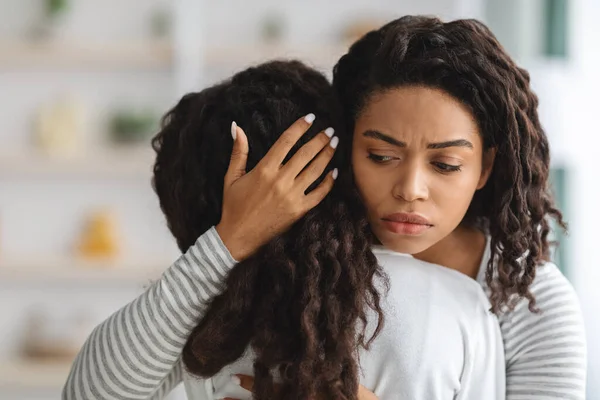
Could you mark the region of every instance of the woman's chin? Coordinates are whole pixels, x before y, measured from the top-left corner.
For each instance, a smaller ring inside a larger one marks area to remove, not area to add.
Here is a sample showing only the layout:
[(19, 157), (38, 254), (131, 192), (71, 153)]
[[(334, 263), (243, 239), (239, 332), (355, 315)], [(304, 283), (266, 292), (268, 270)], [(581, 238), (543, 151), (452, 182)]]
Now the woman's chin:
[(404, 235), (396, 234), (386, 231), (376, 235), (382, 246), (389, 250), (401, 253), (413, 255), (423, 252), (433, 245), (432, 240), (426, 235)]

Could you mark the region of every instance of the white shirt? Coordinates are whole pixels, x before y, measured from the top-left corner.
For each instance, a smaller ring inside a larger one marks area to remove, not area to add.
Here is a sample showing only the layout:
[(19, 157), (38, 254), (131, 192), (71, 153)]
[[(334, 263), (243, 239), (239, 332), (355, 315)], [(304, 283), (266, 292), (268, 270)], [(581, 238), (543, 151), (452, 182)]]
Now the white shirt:
[[(420, 261), (405, 255), (377, 248), (375, 254), (389, 278), (390, 290), (383, 300), (382, 305), (385, 315), (385, 321), (383, 329), (368, 351), (363, 349), (360, 354), (361, 384), (371, 390), (382, 400), (392, 399), (407, 400), (448, 400), (455, 399), (492, 400), (505, 398), (505, 367), (504, 352), (500, 330), (496, 316), (489, 312), (490, 304), (480, 284), (462, 273), (436, 265)], [(243, 357), (225, 368), (209, 380), (198, 379), (184, 372), (183, 380), (189, 400), (210, 400), (231, 397), (242, 399), (252, 399), (251, 394), (233, 383), (231, 376), (237, 373), (252, 375), (252, 352), (248, 350)], [(373, 331), (377, 317), (372, 312), (369, 316), (369, 328)]]

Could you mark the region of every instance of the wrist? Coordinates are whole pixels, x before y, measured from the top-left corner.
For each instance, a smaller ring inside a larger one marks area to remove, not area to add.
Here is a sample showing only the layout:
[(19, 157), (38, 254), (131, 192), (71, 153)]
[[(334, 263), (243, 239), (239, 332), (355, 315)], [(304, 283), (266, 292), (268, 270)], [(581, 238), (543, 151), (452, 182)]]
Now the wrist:
[(215, 226), (215, 230), (216, 230), (223, 243), (227, 248), (233, 258), (239, 262), (248, 257), (249, 253), (248, 249), (245, 248), (245, 243), (246, 241), (240, 238), (235, 234), (235, 230), (230, 227), (222, 222), (221, 222)]

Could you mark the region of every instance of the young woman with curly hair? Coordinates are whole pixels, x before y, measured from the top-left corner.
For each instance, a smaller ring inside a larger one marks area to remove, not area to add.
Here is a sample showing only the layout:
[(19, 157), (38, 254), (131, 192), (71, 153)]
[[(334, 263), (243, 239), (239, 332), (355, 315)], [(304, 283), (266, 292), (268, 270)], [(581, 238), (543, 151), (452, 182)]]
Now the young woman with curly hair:
[(554, 206), (549, 187), (550, 154), (548, 140), (538, 117), (538, 99), (532, 91), (528, 72), (515, 64), (485, 25), (475, 20), (458, 20), (445, 23), (436, 18), (408, 16), (393, 21), (357, 40), (334, 68), (333, 83), (343, 106), (349, 130), (353, 131), (352, 168), (356, 185), (367, 208), (370, 225), (375, 235), (385, 247), (460, 271), (478, 280), (488, 291), (493, 311), (498, 315), (505, 346), (508, 399), (585, 399), (586, 347), (580, 307), (572, 287), (553, 263), (549, 262), (550, 245), (548, 238), (552, 219), (564, 227), (561, 212)]
[[(284, 220), (291, 200), (319, 201), (333, 178), (333, 165), (349, 164), (340, 151), (328, 167), (338, 140), (330, 127), (343, 136), (342, 115), (332, 86), (323, 75), (297, 62), (271, 62), (240, 72), (231, 79), (201, 92), (187, 95), (165, 117), (162, 129), (153, 142), (157, 155), (154, 171), (154, 185), (171, 231), (185, 255), (146, 293), (102, 324), (84, 346), (65, 389), (65, 396), (72, 399), (90, 392), (96, 398), (160, 398), (182, 379), (190, 400), (212, 400), (229, 396), (252, 397), (231, 380), (236, 373), (256, 374), (255, 399), (374, 399), (359, 381), (383, 398), (474, 399), (503, 399), (505, 387), (502, 341), (496, 318), (488, 311), (491, 306), (480, 285), (457, 271), (409, 258), (405, 255), (375, 247), (365, 210), (349, 175), (343, 176), (325, 199), (285, 231), (264, 243), (249, 237), (239, 239), (245, 222), (249, 234), (259, 235), (261, 226)], [(244, 129), (234, 127), (235, 141), (224, 131), (234, 118)], [(280, 138), (280, 132), (297, 120)], [(238, 159), (248, 151), (247, 161)], [(441, 339), (433, 332), (445, 332)], [(239, 260), (234, 269), (232, 258)]]
[(339, 176), (351, 175), (366, 207), (370, 226), (377, 240), (387, 248), (456, 270), (478, 281), (487, 291), (494, 311), (498, 316), (505, 347), (507, 399), (585, 399), (586, 369), (586, 343), (580, 307), (573, 288), (549, 258), (551, 248), (548, 237), (552, 220), (564, 228), (563, 216), (554, 205), (549, 188), (550, 153), (548, 140), (537, 115), (538, 99), (531, 89), (529, 73), (515, 64), (485, 25), (475, 20), (458, 20), (445, 23), (437, 18), (407, 16), (391, 22), (356, 41), (334, 68), (333, 83), (343, 106), (347, 128), (352, 132), (351, 147), (344, 150), (352, 157), (351, 166), (344, 164)]

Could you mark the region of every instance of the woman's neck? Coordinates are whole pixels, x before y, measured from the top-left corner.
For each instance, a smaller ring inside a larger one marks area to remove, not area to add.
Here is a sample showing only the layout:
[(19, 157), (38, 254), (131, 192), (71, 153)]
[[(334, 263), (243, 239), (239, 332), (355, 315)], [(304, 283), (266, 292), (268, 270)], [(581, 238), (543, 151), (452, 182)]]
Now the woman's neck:
[(487, 241), (485, 235), (478, 229), (473, 227), (459, 226), (448, 236), (428, 249), (420, 253), (412, 255), (416, 258), (428, 262), (444, 266), (458, 271), (474, 279), (476, 279), (481, 263)]

